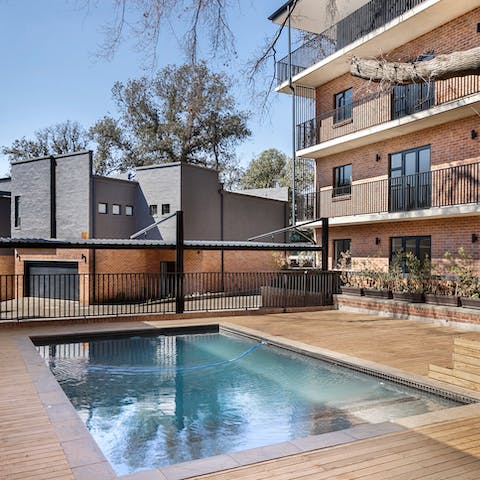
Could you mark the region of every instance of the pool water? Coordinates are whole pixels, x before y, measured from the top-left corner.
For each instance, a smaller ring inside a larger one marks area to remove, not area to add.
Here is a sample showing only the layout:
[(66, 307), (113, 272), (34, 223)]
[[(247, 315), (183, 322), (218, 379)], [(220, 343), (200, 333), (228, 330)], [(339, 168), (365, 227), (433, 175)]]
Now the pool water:
[(154, 334), (117, 338), (93, 338), (87, 341), (37, 347), (101, 449), (119, 475), (317, 434), (344, 429), (360, 423), (377, 422), (423, 413), (458, 405), (452, 401), (278, 348), (229, 334), (211, 333), (205, 334), (171, 335)]

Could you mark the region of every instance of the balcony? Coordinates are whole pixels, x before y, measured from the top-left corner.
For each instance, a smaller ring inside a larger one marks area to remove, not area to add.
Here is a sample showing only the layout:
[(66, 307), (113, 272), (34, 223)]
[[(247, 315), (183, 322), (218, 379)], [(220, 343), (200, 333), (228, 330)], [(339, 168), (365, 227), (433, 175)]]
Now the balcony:
[[(302, 71), (319, 62), (357, 40), (379, 28), (426, 0), (397, 0), (393, 1), (377, 0), (372, 0), (321, 33), (317, 35), (292, 52), (292, 76), (296, 76)], [(276, 77), (279, 85), (289, 79), (289, 59), (288, 55), (276, 63)]]
[(325, 217), (332, 219), (331, 224), (369, 223), (376, 221), (396, 221), (411, 218), (432, 218), (450, 214), (457, 216), (472, 214), (480, 214), (480, 162), (462, 165), (409, 175), (370, 181), (361, 181), (352, 183), (349, 194), (340, 195), (333, 187), (326, 187), (318, 191), (303, 196), (297, 204), (297, 217), (299, 222), (309, 221)]
[[(365, 58), (375, 58), (384, 55), (445, 24), (472, 11), (480, 5), (479, 0), (428, 0), (412, 2), (406, 2), (402, 0), (377, 1), (376, 7), (373, 1), (368, 2), (360, 9), (341, 20), (324, 32), (318, 35), (294, 52), (292, 73), (294, 86), (315, 88), (349, 72), (350, 66), (349, 60), (354, 57)], [(323, 24), (318, 17), (312, 17), (312, 12), (322, 12), (319, 0), (317, 6), (313, 5), (314, 0), (309, 0), (309, 11), (295, 19), (294, 27), (309, 32), (318, 32), (322, 30), (315, 30), (311, 20), (315, 19), (315, 24)], [(288, 83), (288, 58), (286, 57), (278, 61), (277, 76), (280, 83), (276, 88), (277, 92), (291, 94)], [(357, 16), (357, 12), (376, 12), (375, 8), (379, 9), (372, 19), (365, 13), (363, 17)], [(344, 1), (349, 7), (360, 2)], [(394, 17), (391, 21), (386, 21), (389, 16)], [(359, 22), (364, 22), (358, 27), (354, 26)], [(404, 12), (395, 17), (403, 8)], [(355, 28), (360, 28), (355, 35)], [(302, 0), (300, 5), (308, 1)], [(344, 30), (351, 33), (343, 34)], [(341, 37), (337, 42), (337, 35)]]
[(473, 115), (471, 107), (480, 102), (480, 75), (474, 75), (421, 84), (394, 87), (385, 91), (380, 90), (357, 99), (352, 103), (337, 109), (325, 112), (315, 118), (301, 124), (297, 125), (297, 147), (300, 156), (316, 158), (393, 137), (461, 118)]

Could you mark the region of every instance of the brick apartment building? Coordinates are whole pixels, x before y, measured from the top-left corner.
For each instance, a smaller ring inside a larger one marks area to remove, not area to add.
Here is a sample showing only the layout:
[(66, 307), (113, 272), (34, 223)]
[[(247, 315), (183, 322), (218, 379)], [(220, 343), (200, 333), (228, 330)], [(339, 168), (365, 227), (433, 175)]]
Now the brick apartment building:
[[(0, 249), (0, 275), (10, 274), (121, 273), (166, 273), (174, 271), (176, 218), (167, 218), (179, 209), (184, 211), (184, 235), (186, 241), (245, 241), (254, 236), (285, 227), (288, 217), (288, 190), (230, 192), (223, 189), (216, 171), (195, 165), (175, 163), (137, 168), (134, 179), (97, 176), (92, 171), (92, 152), (86, 151), (63, 155), (25, 160), (11, 164), (11, 179), (0, 179), (0, 237), (9, 237), (25, 243), (13, 249)], [(250, 271), (270, 271), (276, 267), (272, 251), (243, 252), (239, 251), (203, 250), (199, 248), (185, 251), (185, 272)], [(95, 239), (125, 242), (125, 248), (95, 248)], [(49, 239), (65, 240), (65, 247), (49, 248)], [(135, 247), (143, 240), (157, 241), (155, 248)], [(38, 240), (36, 247), (29, 248), (29, 241)], [(135, 239), (129, 238), (142, 230), (147, 230)], [(68, 248), (69, 241), (75, 242), (75, 248)], [(84, 242), (86, 248), (79, 248), (78, 242)], [(276, 237), (276, 241), (284, 241), (284, 237)]]
[[(420, 257), (427, 255), (434, 260), (441, 259), (445, 251), (455, 252), (463, 246), (480, 265), (480, 76), (474, 75), (407, 86), (384, 86), (354, 77), (349, 72), (351, 58), (384, 58), (390, 61), (418, 61), (431, 59), (436, 55), (471, 49), (480, 45), (480, 0), (382, 0), (338, 2), (338, 11), (329, 15), (325, 1), (313, 0), (288, 1), (269, 18), (277, 24), (284, 22), (290, 8), (294, 7), (291, 17), (291, 27), (316, 34), (291, 54), (292, 81), (296, 97), (296, 148), (298, 157), (315, 161), (315, 189), (298, 204), (312, 206), (300, 221), (329, 217), (329, 265), (335, 267), (342, 251), (349, 250), (355, 259), (373, 258), (385, 267), (396, 251), (411, 251)], [(289, 86), (290, 69), (288, 56), (277, 62), (278, 92), (291, 93)], [(321, 239), (321, 225), (313, 222), (317, 239)]]

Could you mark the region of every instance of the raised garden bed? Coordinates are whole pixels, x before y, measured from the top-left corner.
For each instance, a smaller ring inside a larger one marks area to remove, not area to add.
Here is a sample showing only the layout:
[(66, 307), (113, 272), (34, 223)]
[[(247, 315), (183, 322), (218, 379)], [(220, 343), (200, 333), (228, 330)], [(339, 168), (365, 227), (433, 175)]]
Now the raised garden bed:
[(393, 292), (393, 299), (399, 301), (411, 303), (424, 303), (424, 295), (421, 293), (398, 292), (397, 292)]
[(364, 290), (363, 288), (353, 287), (343, 287), (342, 285), (341, 290), (341, 292), (344, 294), (352, 295), (357, 296), (363, 296), (364, 294)]
[(388, 290), (365, 289), (364, 289), (364, 294), (365, 296), (375, 298), (392, 299), (392, 292)]
[(446, 295), (426, 294), (424, 295), (425, 303), (429, 304), (447, 306), (452, 306), (456, 307), (460, 305), (460, 300), (458, 296)]

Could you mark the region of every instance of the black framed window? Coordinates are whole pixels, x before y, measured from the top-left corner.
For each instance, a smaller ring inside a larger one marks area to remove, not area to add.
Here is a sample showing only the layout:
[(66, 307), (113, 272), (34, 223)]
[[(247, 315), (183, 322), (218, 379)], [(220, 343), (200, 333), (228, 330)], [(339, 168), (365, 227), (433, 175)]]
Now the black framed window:
[(169, 214), (170, 212), (170, 204), (162, 204), (161, 208), (162, 210), (162, 215)]
[(352, 118), (353, 108), (353, 92), (351, 88), (334, 95), (334, 108), (335, 110), (333, 122), (338, 123)]
[(431, 205), (432, 181), (431, 174), (431, 153), (430, 145), (426, 145), (390, 154), (389, 185), (389, 211), (407, 211), (417, 209), (429, 208)]
[(20, 201), (21, 197), (19, 196), (15, 196), (14, 199), (14, 227), (19, 228), (21, 224), (20, 209)]
[(103, 214), (107, 214), (108, 212), (108, 205), (107, 203), (99, 202), (98, 205), (98, 213)]
[(149, 206), (149, 214), (152, 216), (157, 215), (158, 211), (158, 208), (156, 204)]
[[(338, 268), (340, 262), (342, 258), (342, 253), (351, 252), (351, 239), (338, 239), (334, 241), (334, 255), (333, 264), (334, 268)], [(347, 258), (347, 266), (350, 266), (351, 262), (351, 258)]]
[(344, 165), (343, 166), (335, 167), (333, 171), (333, 196), (347, 195), (351, 194), (352, 174), (352, 164)]
[(133, 214), (133, 206), (129, 205), (126, 205), (125, 208), (125, 215), (128, 216), (132, 216)]
[(121, 213), (121, 209), (120, 205), (116, 204), (113, 204), (112, 207), (112, 214), (115, 215), (120, 215)]
[[(418, 258), (423, 261), (427, 258), (431, 258), (431, 236), (403, 236), (401, 237), (391, 237), (390, 242), (390, 262), (392, 262), (396, 254), (399, 253), (405, 254), (409, 252), (414, 254)], [(407, 272), (405, 262), (402, 262), (402, 271)]]

